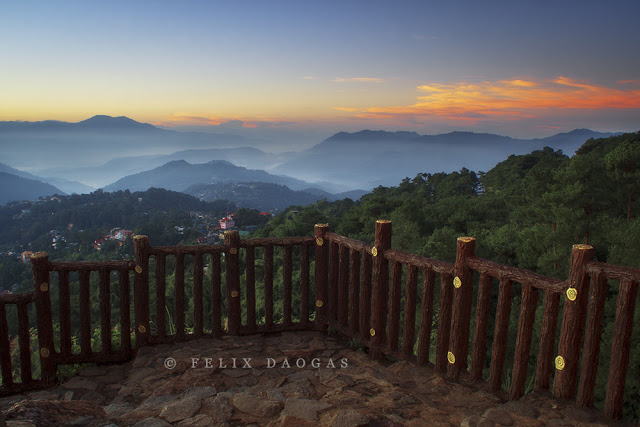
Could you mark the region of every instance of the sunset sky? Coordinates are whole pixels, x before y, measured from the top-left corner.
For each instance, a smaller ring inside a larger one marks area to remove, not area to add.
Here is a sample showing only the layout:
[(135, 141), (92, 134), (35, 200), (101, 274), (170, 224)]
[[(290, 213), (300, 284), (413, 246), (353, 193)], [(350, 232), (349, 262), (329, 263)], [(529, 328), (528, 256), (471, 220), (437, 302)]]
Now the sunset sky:
[(357, 1), (251, 1), (85, 1), (6, 1), (0, 4), (0, 120), (83, 120), (96, 114), (127, 116), (134, 120), (172, 127), (203, 125), (323, 132), (366, 129), (411, 130), (425, 135), (456, 130), (489, 132), (516, 137), (542, 137), (579, 128), (607, 131), (635, 131), (640, 129), (640, 37), (638, 30), (640, 4), (637, 0), (587, 1)]

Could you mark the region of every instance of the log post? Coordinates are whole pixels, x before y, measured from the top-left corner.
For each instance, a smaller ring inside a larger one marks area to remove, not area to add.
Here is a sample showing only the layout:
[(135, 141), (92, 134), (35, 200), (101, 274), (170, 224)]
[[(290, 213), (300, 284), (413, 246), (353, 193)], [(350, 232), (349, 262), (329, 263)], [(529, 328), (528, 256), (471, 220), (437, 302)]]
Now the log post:
[(111, 323), (111, 307), (110, 300), (111, 296), (110, 291), (110, 270), (103, 269), (99, 271), (99, 287), (100, 309), (101, 340), (102, 344), (101, 352), (105, 355), (110, 355), (112, 350)]
[(440, 277), (440, 296), (438, 316), (438, 325), (436, 341), (436, 354), (435, 369), (438, 373), (445, 374), (447, 371), (448, 357), (448, 352), (450, 337), (453, 290), (453, 276), (449, 273), (443, 273)]
[(417, 306), (417, 267), (413, 265), (407, 265), (406, 291), (406, 295), (404, 313), (405, 313), (403, 331), (403, 356), (405, 360), (409, 360), (413, 356), (415, 337), (416, 308)]
[(327, 309), (328, 267), (328, 243), (325, 239), (325, 233), (329, 231), (329, 224), (316, 224), (314, 229), (315, 243), (315, 296), (316, 300), (315, 305), (315, 324), (317, 329), (323, 331), (327, 329), (327, 321), (326, 317)]
[(624, 391), (626, 375), (628, 367), (630, 352), (631, 339), (637, 293), (638, 283), (627, 279), (622, 279), (620, 285), (620, 290), (617, 300), (616, 316), (614, 324), (614, 334), (611, 352), (611, 359), (610, 363), (605, 404), (605, 414), (609, 417), (618, 419), (622, 417)]
[(166, 335), (166, 267), (166, 256), (162, 254), (155, 256), (156, 268), (156, 313), (157, 333), (160, 338), (164, 339)]
[(530, 346), (533, 332), (533, 326), (535, 319), (535, 313), (537, 305), (537, 291), (530, 283), (522, 283), (522, 297), (520, 317), (519, 316), (517, 339), (514, 359), (513, 370), (509, 400), (515, 400), (519, 399), (524, 395), (526, 378), (529, 359)]
[(369, 334), (372, 336), (371, 347), (371, 357), (375, 360), (381, 360), (383, 356), (381, 349), (386, 343), (387, 306), (387, 302), (389, 298), (389, 265), (384, 256), (384, 251), (391, 248), (392, 223), (388, 220), (380, 220), (376, 221), (375, 242), (372, 252), (374, 262), (372, 312), (372, 327)]
[(489, 382), (489, 390), (496, 391), (500, 389), (501, 385), (505, 356), (508, 333), (509, 321), (512, 302), (512, 282), (510, 279), (500, 278), (500, 287), (497, 304), (494, 333)]
[(232, 230), (224, 232), (224, 243), (228, 248), (225, 254), (228, 311), (229, 327), (229, 335), (238, 335), (240, 329), (241, 317), (239, 263), (239, 251), (240, 239), (238, 230)]
[(0, 301), (0, 369), (2, 381), (4, 386), (9, 387), (13, 386), (12, 366), (10, 349), (11, 347), (7, 320), (6, 315), (5, 303)]
[(265, 319), (265, 325), (269, 330), (273, 326), (274, 320), (273, 284), (274, 256), (273, 257), (274, 247), (270, 245), (264, 247), (264, 297)]
[(70, 298), (69, 275), (69, 270), (63, 270), (58, 273), (59, 277), (59, 281), (60, 325), (60, 346), (62, 358), (70, 356), (72, 351), (71, 332), (71, 319)]
[(41, 379), (47, 384), (52, 384), (55, 371), (53, 339), (53, 328), (50, 293), (50, 278), (48, 262), (48, 255), (44, 252), (32, 254), (31, 259), (34, 287), (35, 303), (36, 307), (41, 368)]
[(361, 255), (357, 250), (352, 249), (349, 256), (350, 264), (349, 268), (350, 272), (349, 289), (349, 326), (350, 332), (354, 335), (358, 335), (359, 331), (359, 315), (360, 293), (360, 268), (361, 261), (360, 257)]
[(201, 336), (203, 332), (204, 315), (203, 298), (203, 254), (199, 252), (194, 255), (193, 274), (193, 305), (194, 309), (193, 310), (194, 332), (195, 336)]
[(401, 286), (402, 268), (402, 264), (398, 262), (393, 262), (391, 266), (390, 297), (389, 317), (387, 339), (387, 347), (390, 352), (394, 352), (398, 349), (400, 317), (400, 309), (402, 293)]
[(309, 282), (310, 270), (309, 249), (309, 245), (302, 245), (300, 257), (301, 257), (300, 272), (300, 323), (308, 327), (309, 323)]
[(211, 252), (211, 313), (212, 333), (215, 338), (222, 334), (222, 306), (221, 283), (221, 257), (220, 252)]
[(349, 251), (348, 247), (341, 245), (339, 248), (339, 269), (337, 287), (338, 304), (337, 305), (337, 323), (342, 327), (346, 327), (348, 323), (349, 305), (349, 297), (348, 293), (349, 285)]
[(130, 299), (129, 276), (129, 270), (123, 269), (118, 271), (119, 281), (120, 311), (120, 320), (121, 333), (120, 337), (121, 341), (121, 352), (128, 357), (132, 357), (131, 338), (130, 328), (131, 324), (130, 319)]
[(330, 246), (329, 263), (329, 273), (328, 286), (327, 290), (328, 294), (327, 315), (329, 324), (333, 326), (337, 325), (338, 315), (338, 305), (339, 299), (338, 292), (340, 255), (340, 246), (335, 242), (331, 242)]
[(134, 291), (135, 322), (136, 342), (136, 348), (140, 348), (148, 343), (150, 335), (149, 314), (149, 244), (148, 237), (144, 235), (137, 235), (133, 237), (135, 260)]
[(283, 247), (283, 325), (289, 328), (292, 324), (292, 266), (293, 262), (292, 245), (287, 245)]
[(359, 305), (360, 316), (359, 319), (360, 341), (364, 343), (369, 343), (370, 339), (371, 316), (372, 292), (372, 258), (368, 252), (361, 251), (360, 255), (361, 259), (361, 289)]
[(430, 349), (431, 342), (430, 342), (433, 318), (433, 306), (435, 282), (435, 272), (431, 269), (422, 268), (423, 281), (423, 285), (420, 326), (418, 340), (418, 345), (417, 360), (419, 365), (426, 365), (429, 363)]
[(547, 290), (545, 293), (544, 310), (540, 335), (540, 340), (536, 371), (536, 376), (534, 388), (535, 391), (541, 391), (549, 389), (550, 379), (553, 368), (553, 359), (555, 344), (556, 326), (559, 306), (560, 294)]
[(472, 357), (470, 375), (471, 381), (480, 381), (483, 377), (483, 372), (486, 355), (487, 334), (490, 306), (490, 301), (492, 281), (492, 277), (487, 274), (481, 274), (477, 299), (476, 316), (472, 352)]
[(174, 287), (175, 299), (175, 314), (174, 318), (176, 334), (176, 338), (180, 340), (185, 339), (185, 262), (185, 253), (181, 251), (176, 254), (175, 259)]
[(81, 269), (79, 272), (79, 304), (80, 326), (80, 340), (81, 350), (80, 354), (86, 357), (90, 357), (92, 353), (91, 338), (91, 319), (90, 296), (90, 281), (91, 271), (87, 269)]
[(601, 270), (598, 273), (591, 276), (590, 293), (588, 307), (588, 315), (586, 323), (586, 330), (582, 360), (580, 381), (578, 387), (577, 402), (579, 406), (588, 407), (593, 407), (595, 384), (600, 352), (600, 344), (605, 302), (606, 301), (607, 281)]
[(247, 309), (247, 329), (249, 333), (256, 331), (256, 314), (255, 279), (255, 247), (246, 247), (246, 256), (245, 279), (246, 287)]
[(466, 259), (474, 256), (475, 242), (475, 238), (469, 237), (459, 237), (457, 240), (457, 252), (454, 273), (454, 290), (452, 316), (450, 350), (449, 356), (448, 376), (450, 379), (457, 380), (461, 372), (466, 370), (468, 354), (470, 321), (473, 295), (473, 272), (467, 265)]
[(564, 296), (565, 300), (563, 312), (563, 317), (556, 360), (556, 374), (554, 380), (553, 393), (555, 397), (569, 399), (573, 397), (575, 392), (580, 349), (584, 329), (586, 306), (588, 299), (589, 278), (585, 271), (585, 266), (593, 260), (594, 248), (588, 245), (574, 245), (571, 254), (571, 266), (568, 280), (569, 286)]

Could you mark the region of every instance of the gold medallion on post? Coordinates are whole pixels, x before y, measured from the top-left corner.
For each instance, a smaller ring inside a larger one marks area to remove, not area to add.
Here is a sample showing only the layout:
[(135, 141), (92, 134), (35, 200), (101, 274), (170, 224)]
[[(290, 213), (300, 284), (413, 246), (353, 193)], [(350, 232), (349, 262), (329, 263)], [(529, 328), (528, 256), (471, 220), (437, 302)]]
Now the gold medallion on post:
[(455, 364), (455, 355), (451, 352), (449, 351), (447, 355), (448, 362), (451, 364)]
[(563, 370), (565, 366), (565, 362), (563, 357), (561, 356), (557, 356), (555, 359), (555, 365), (557, 370)]

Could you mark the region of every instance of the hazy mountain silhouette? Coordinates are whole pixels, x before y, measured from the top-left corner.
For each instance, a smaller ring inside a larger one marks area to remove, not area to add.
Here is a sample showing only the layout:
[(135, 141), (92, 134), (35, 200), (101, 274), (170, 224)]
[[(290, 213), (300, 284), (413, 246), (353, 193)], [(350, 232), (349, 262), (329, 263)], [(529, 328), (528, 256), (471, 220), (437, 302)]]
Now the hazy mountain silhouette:
[(48, 196), (56, 194), (65, 195), (62, 191), (52, 185), (36, 180), (24, 178), (16, 175), (4, 172), (0, 172), (0, 206), (13, 201), (26, 200), (35, 200), (42, 196)]
[(31, 180), (39, 181), (50, 184), (67, 194), (78, 193), (76, 194), (89, 193), (95, 190), (95, 188), (86, 185), (79, 182), (53, 177), (40, 177), (24, 171), (19, 170), (4, 164), (0, 163), (0, 171)]
[(86, 120), (73, 124), (72, 128), (98, 132), (113, 132), (132, 131), (151, 132), (160, 133), (164, 131), (150, 124), (141, 123), (123, 116), (117, 117), (113, 117), (105, 115), (96, 115)]
[[(239, 166), (297, 178), (333, 193), (357, 188), (370, 189), (379, 185), (395, 185), (404, 177), (426, 172), (449, 172), (463, 168), (485, 172), (512, 154), (523, 154), (548, 146), (570, 155), (589, 138), (607, 137), (614, 134), (581, 129), (548, 137), (528, 140), (484, 133), (457, 132), (435, 135), (424, 135), (406, 131), (394, 132), (367, 130), (352, 133), (339, 132), (307, 150), (272, 155), (254, 147), (260, 144), (260, 139), (251, 140), (237, 135), (178, 131), (160, 128), (125, 117), (112, 117), (99, 115), (77, 123), (54, 121), (30, 122), (0, 122), (0, 157), (5, 162), (44, 176), (76, 181), (95, 187), (100, 187), (126, 177), (156, 168), (174, 160), (185, 160), (189, 163), (203, 163), (214, 160), (225, 160)], [(186, 180), (183, 185), (192, 185), (198, 182)], [(64, 181), (56, 181), (60, 186)]]
[[(55, 170), (61, 167), (66, 168), (72, 163), (76, 167), (101, 165), (114, 158), (133, 156), (145, 156), (171, 153), (182, 149), (200, 149), (242, 147), (260, 143), (236, 135), (190, 132), (184, 132), (162, 129), (124, 117), (112, 117), (101, 115), (76, 123), (54, 121), (30, 122), (0, 122), (0, 157), (4, 162), (32, 170)], [(65, 175), (57, 176), (72, 180), (78, 180), (71, 170)]]
[(293, 155), (291, 159), (268, 171), (285, 174), (301, 179), (311, 181), (326, 180), (367, 189), (380, 185), (394, 185), (406, 176), (411, 177), (424, 172), (449, 172), (466, 168), (477, 171), (486, 171), (512, 154), (523, 154), (548, 146), (570, 155), (588, 139), (608, 137), (615, 134), (597, 132), (584, 129), (545, 138), (528, 140), (483, 133), (465, 132), (454, 132), (436, 135), (422, 135), (412, 132), (392, 132), (367, 130), (353, 133), (341, 132), (310, 148)]
[(104, 191), (113, 191), (129, 189), (131, 191), (143, 191), (149, 188), (153, 187), (176, 191), (183, 191), (193, 185), (201, 183), (205, 184), (237, 182), (264, 182), (285, 185), (290, 188), (298, 190), (310, 187), (310, 183), (288, 177), (273, 175), (261, 170), (254, 170), (236, 166), (226, 161), (215, 160), (202, 164), (191, 164), (183, 160), (175, 160), (167, 163), (157, 168), (122, 178), (112, 184), (105, 186)]

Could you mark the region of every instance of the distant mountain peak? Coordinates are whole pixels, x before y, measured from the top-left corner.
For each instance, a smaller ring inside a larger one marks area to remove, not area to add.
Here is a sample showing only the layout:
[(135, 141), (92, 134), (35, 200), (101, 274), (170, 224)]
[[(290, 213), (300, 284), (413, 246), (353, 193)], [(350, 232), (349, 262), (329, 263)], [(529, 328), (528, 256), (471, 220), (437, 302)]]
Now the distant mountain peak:
[(145, 123), (141, 123), (127, 117), (123, 116), (114, 117), (106, 115), (96, 115), (88, 119), (74, 124), (77, 127), (95, 130), (159, 130), (155, 126)]

